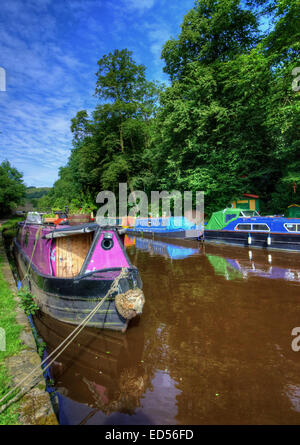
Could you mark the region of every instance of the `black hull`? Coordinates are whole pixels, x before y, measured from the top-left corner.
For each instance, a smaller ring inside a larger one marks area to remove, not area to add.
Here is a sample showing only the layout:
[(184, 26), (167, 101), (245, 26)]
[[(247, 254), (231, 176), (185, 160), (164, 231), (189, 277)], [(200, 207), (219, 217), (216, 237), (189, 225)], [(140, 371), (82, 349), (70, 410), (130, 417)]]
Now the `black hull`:
[[(262, 248), (270, 250), (276, 249), (277, 250), (300, 251), (300, 236), (291, 234), (270, 233), (265, 233), (251, 232), (251, 243), (249, 243), (248, 236), (248, 232), (205, 230), (204, 233), (204, 241), (209, 242), (222, 243), (247, 247), (253, 247)], [(270, 234), (270, 244), (268, 244), (268, 237)]]
[[(76, 325), (80, 324), (95, 307), (107, 293), (113, 281), (112, 279), (94, 279), (90, 277), (79, 280), (72, 278), (61, 278), (53, 277), (41, 274), (32, 264), (29, 269), (28, 277), (25, 278), (23, 285), (28, 287), (41, 311), (60, 321), (71, 324)], [(114, 296), (111, 298), (107, 299), (87, 324), (86, 326), (102, 329), (107, 329), (125, 332), (129, 322), (119, 314), (115, 305)], [(23, 279), (28, 269), (29, 259), (19, 247), (17, 242), (14, 240), (13, 252), (17, 265), (20, 278)], [(121, 293), (125, 292), (131, 288), (131, 284), (127, 278), (122, 278), (119, 282), (119, 286)], [(137, 283), (142, 287), (137, 269), (131, 269), (131, 273)]]

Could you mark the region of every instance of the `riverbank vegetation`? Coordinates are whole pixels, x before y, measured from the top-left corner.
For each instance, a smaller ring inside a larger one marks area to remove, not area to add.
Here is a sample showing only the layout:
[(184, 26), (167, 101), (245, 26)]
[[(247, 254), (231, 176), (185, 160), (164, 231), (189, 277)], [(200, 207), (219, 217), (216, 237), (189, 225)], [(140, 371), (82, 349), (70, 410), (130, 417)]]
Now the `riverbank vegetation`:
[(16, 216), (12, 217), (0, 226), (0, 230), (2, 233), (3, 240), (5, 248), (6, 248), (8, 253), (9, 253), (9, 247), (11, 244), (14, 237), (16, 237), (17, 233), (18, 223), (25, 219), (24, 218), (24, 217), (23, 217)]
[(38, 208), (42, 210), (69, 205), (73, 208), (94, 207), (97, 193), (103, 189), (118, 192), (118, 182), (127, 182), (130, 188), (143, 190), (148, 194), (153, 190), (205, 190), (206, 213), (222, 208), (243, 193), (256, 193), (262, 198), (262, 212), (280, 213), (290, 204), (300, 202), (300, 149), (299, 126), (300, 107), (298, 85), (292, 73), (299, 63), (300, 35), (300, 5), (298, 1), (279, 0), (275, 1), (249, 0), (242, 2), (238, 0), (198, 0), (184, 18), (179, 35), (166, 42), (162, 51), (165, 72), (169, 78), (169, 84), (165, 86), (147, 80), (145, 67), (136, 63), (128, 50), (116, 50), (98, 60), (95, 94), (99, 99), (99, 104), (90, 115), (83, 109), (72, 119), (73, 147), (67, 164), (59, 170), (59, 178), (52, 190), (38, 201)]
[[(11, 382), (5, 366), (5, 359), (14, 355), (21, 351), (23, 347), (20, 340), (20, 334), (22, 327), (16, 323), (16, 314), (15, 310), (17, 304), (8, 284), (3, 275), (3, 259), (0, 255), (0, 327), (5, 330), (6, 344), (6, 350), (4, 351), (0, 350), (0, 399), (11, 389)], [(12, 425), (18, 423), (18, 403), (16, 403), (6, 409), (0, 416), (0, 425)]]

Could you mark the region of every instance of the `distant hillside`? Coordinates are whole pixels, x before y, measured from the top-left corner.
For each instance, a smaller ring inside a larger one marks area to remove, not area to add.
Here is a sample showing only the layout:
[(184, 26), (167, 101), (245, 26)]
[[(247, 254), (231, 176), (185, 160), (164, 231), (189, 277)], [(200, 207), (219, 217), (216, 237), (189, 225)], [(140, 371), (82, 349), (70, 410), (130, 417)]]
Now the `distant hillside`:
[(26, 199), (31, 200), (31, 199), (40, 198), (45, 195), (46, 195), (50, 192), (51, 188), (49, 187), (35, 187), (31, 186), (33, 187), (27, 187), (26, 192)]
[(26, 194), (25, 201), (23, 206), (19, 206), (17, 210), (32, 211), (37, 209), (37, 203), (40, 198), (46, 195), (50, 192), (51, 188), (49, 187), (36, 187), (32, 186), (26, 188)]

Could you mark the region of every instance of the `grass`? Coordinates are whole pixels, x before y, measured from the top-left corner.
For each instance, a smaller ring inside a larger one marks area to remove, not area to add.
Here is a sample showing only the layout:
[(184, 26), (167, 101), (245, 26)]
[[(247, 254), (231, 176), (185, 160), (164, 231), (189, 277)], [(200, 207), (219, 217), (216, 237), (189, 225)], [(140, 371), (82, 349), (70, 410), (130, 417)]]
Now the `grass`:
[[(8, 357), (15, 355), (23, 349), (23, 347), (19, 338), (22, 327), (17, 324), (15, 309), (17, 304), (11, 291), (9, 285), (5, 280), (3, 276), (2, 265), (3, 267), (3, 259), (0, 255), (0, 327), (5, 330), (6, 338), (6, 351), (0, 351), (0, 399), (7, 393), (10, 388), (11, 378), (7, 375), (7, 370), (4, 364), (4, 360)], [(18, 403), (12, 405), (0, 415), (0, 425), (13, 425), (18, 423)]]
[(24, 220), (24, 218), (22, 217), (13, 217), (7, 221), (0, 226), (0, 230), (2, 233), (3, 239), (6, 246), (7, 247), (12, 241), (15, 236), (16, 236), (17, 232), (18, 223)]
[(24, 218), (22, 217), (13, 217), (1, 225), (0, 226), (0, 232), (2, 232), (2, 234), (4, 245), (7, 251), (8, 251), (14, 237), (16, 237), (17, 233), (18, 223), (24, 220)]
[(10, 218), (10, 219), (1, 225), (0, 230), (1, 231), (14, 228), (17, 227), (18, 222), (20, 222), (24, 220), (24, 217), (15, 216), (15, 217)]
[(5, 248), (9, 263), (14, 274), (16, 273), (16, 268), (11, 254), (10, 247), (12, 243), (13, 239), (13, 238), (17, 236), (17, 233), (18, 223), (24, 220), (24, 217), (19, 217), (17, 216), (10, 218), (9, 220), (4, 223), (0, 225), (0, 231), (2, 234), (3, 243)]

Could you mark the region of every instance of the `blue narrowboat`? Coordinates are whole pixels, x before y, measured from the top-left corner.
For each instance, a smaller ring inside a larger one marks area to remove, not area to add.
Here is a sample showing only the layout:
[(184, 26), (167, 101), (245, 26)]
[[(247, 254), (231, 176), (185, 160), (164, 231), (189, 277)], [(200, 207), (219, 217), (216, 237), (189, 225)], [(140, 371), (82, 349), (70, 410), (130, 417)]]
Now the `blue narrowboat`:
[(197, 240), (203, 232), (203, 225), (197, 225), (189, 220), (185, 217), (159, 217), (157, 218), (135, 218), (133, 227), (126, 228), (126, 233), (129, 235), (148, 236), (161, 238), (162, 237), (172, 238), (191, 239)]
[(300, 218), (292, 218), (273, 216), (260, 216), (256, 210), (248, 210), (236, 208), (227, 208), (221, 211), (214, 212), (205, 227), (204, 232), (204, 238), (206, 242), (216, 242), (273, 249), (278, 249), (300, 251)]

